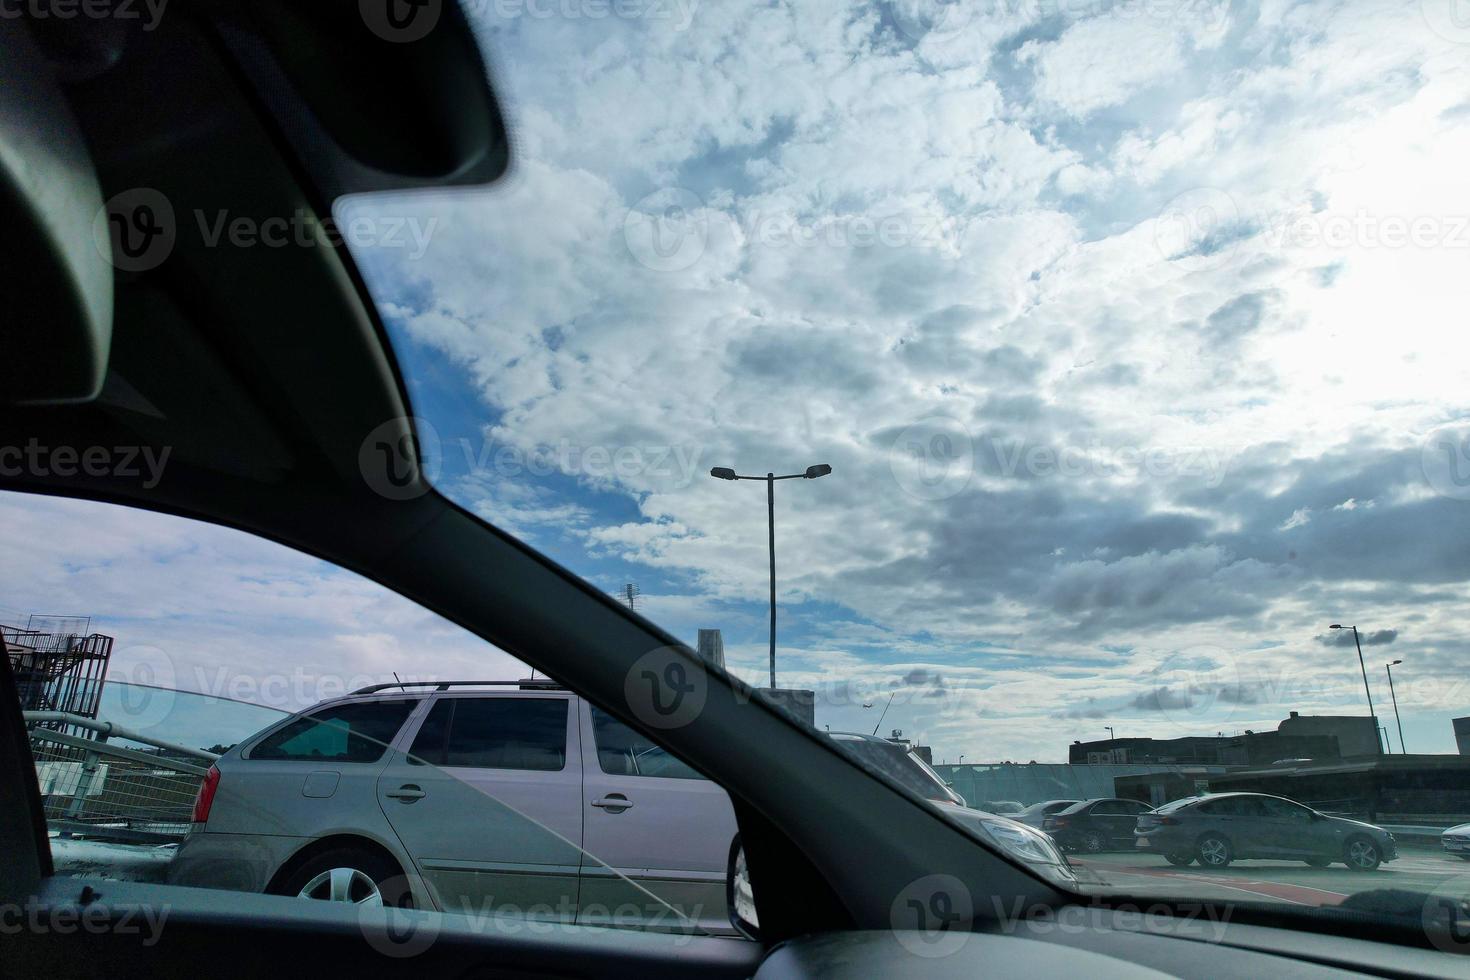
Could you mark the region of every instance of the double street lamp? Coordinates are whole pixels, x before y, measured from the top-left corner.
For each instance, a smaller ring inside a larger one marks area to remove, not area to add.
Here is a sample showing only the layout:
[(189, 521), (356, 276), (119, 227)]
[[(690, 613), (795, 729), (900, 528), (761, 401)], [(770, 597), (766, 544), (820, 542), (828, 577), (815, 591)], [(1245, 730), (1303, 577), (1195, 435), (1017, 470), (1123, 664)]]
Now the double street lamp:
[(750, 476), (738, 475), (732, 468), (718, 467), (711, 469), (710, 475), (718, 479), (733, 481), (742, 480), (762, 480), (767, 483), (768, 497), (768, 532), (770, 559), (770, 607), (769, 662), (770, 688), (776, 688), (775, 660), (776, 628), (776, 590), (774, 520), (774, 482), (778, 480), (799, 479), (816, 479), (832, 473), (831, 465), (824, 464), (809, 466), (803, 473), (778, 476), (770, 472), (763, 476)]
[(1335, 630), (1347, 628), (1352, 630), (1359, 658), (1366, 695), (1374, 732), (1375, 741), (1379, 754), (1383, 754), (1382, 742), (1380, 740), (1379, 729), (1371, 698), (1358, 632), (1355, 626), (1345, 626), (1338, 624), (1332, 624), (1329, 628)]

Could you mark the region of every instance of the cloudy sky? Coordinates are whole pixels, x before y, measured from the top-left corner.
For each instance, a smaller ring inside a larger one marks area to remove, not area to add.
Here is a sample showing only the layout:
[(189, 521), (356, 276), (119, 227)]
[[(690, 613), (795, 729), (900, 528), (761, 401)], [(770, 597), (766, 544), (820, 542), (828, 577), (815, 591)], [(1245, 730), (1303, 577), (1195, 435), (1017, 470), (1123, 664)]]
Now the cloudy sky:
[[(708, 478), (711, 465), (760, 474), (831, 463), (831, 477), (778, 485), (779, 682), (819, 691), (818, 724), (870, 729), (893, 694), (885, 725), (934, 744), (936, 759), (1059, 761), (1072, 739), (1270, 729), (1287, 713), (1366, 713), (1355, 654), (1327, 624), (1358, 623), (1379, 712), (1393, 729), (1383, 664), (1391, 659), (1410, 750), (1454, 751), (1449, 718), (1470, 713), (1470, 353), (1465, 313), (1470, 295), (1470, 33), (1447, 0), (1400, 3), (1018, 0), (977, 3), (473, 3), (514, 134), (514, 172), (490, 190), (346, 200), (339, 217), (416, 220), (433, 232), (423, 253), (386, 247), (358, 252), (396, 343), (441, 488), (611, 592), (637, 582), (644, 612), (690, 642), (699, 627), (722, 627), (731, 668), (753, 681), (764, 677), (767, 581), (763, 487)], [(38, 549), (42, 516), (79, 549), (68, 561), (7, 583), (9, 608), (115, 615), (119, 640), (168, 648), (182, 675), (229, 663), (235, 675), (385, 673), (518, 675), (519, 666), (366, 582), (230, 532), (85, 505), (8, 500), (0, 537)], [(228, 612), (219, 638), (207, 637), (205, 616)]]

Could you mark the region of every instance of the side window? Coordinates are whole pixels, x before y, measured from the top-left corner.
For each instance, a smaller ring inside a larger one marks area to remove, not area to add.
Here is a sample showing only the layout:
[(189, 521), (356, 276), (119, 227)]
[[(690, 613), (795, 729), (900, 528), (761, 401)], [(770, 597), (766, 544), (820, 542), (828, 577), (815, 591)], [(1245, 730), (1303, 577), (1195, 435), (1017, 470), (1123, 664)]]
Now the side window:
[(1306, 808), (1281, 800), (1269, 798), (1262, 798), (1257, 801), (1267, 817), (1306, 821), (1310, 813)]
[(1122, 812), (1132, 815), (1142, 814), (1149, 811), (1151, 808), (1143, 803), (1135, 801), (1127, 801), (1121, 805), (1123, 808)]
[(592, 707), (593, 735), (600, 767), (605, 774), (690, 779), (703, 779), (700, 774), (645, 737), (629, 728), (599, 708)]
[(451, 698), (440, 698), (433, 706), (418, 731), (409, 752), (409, 763), (414, 764), (426, 764), (441, 766), (445, 765), (448, 734), (455, 701)]
[(1113, 815), (1126, 812), (1120, 803), (1113, 801), (1102, 801), (1095, 805), (1092, 812), (1096, 815)]
[(249, 758), (259, 760), (287, 760), (364, 763), (377, 761), (409, 715), (416, 701), (402, 698), (385, 701), (352, 702), (335, 705), (296, 720), (268, 736), (249, 751)]
[(564, 699), (504, 697), (442, 699), (455, 702), (443, 761), (445, 766), (545, 771), (562, 771), (566, 762), (568, 701)]
[(1259, 816), (1263, 814), (1259, 801), (1249, 797), (1231, 797), (1218, 800), (1202, 805), (1201, 809), (1211, 815), (1236, 817)]

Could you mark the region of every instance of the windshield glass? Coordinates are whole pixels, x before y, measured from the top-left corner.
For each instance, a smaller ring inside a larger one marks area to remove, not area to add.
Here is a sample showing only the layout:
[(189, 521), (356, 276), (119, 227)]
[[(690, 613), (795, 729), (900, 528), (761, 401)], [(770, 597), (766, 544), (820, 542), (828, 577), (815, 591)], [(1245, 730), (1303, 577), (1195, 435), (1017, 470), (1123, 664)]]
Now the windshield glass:
[(957, 801), (957, 796), (945, 784), (944, 780), (920, 759), (898, 745), (873, 738), (838, 735), (832, 738), (842, 750), (856, 761), (873, 770), (883, 773), (903, 787), (927, 799), (949, 803)]
[[(1470, 814), (1465, 755), (1462, 588), (1470, 552), (1470, 366), (1461, 319), (1469, 296), (1470, 206), (1460, 164), (1470, 146), (1470, 34), (1438, 3), (901, 3), (706, 5), (590, 18), (514, 16), (470, 5), (502, 83), (520, 157), (513, 176), (488, 191), (351, 199), (342, 216), (407, 214), (436, 229), (422, 256), (360, 251), (414, 396), (428, 466), (441, 490), (555, 557), (753, 685), (793, 691), (815, 727), (880, 732), (925, 750), (971, 806), (1012, 812), (1044, 800), (1116, 798), (1059, 838), (1092, 887), (1191, 894), (1327, 905), (1389, 884), (1427, 893), (1461, 871), (1437, 834)], [(1206, 854), (1167, 825), (1136, 838), (1136, 815), (1181, 798), (1226, 791), (1263, 792), (1366, 823), (1357, 852), (1308, 828), (1250, 835)], [(1235, 867), (1294, 886), (1221, 885), (1206, 874)]]
[[(1045, 801), (1087, 800), (1015, 825), (976, 813), (1089, 891), (1419, 914), (1435, 894), (1470, 898), (1470, 837), (1443, 832), (1470, 819), (1470, 345), (1463, 320), (1470, 305), (1470, 24), (1451, 0), (1180, 0), (493, 2), (464, 3), (491, 66), (514, 143), (512, 171), (492, 187), (359, 195), (335, 202), (336, 224), (398, 229), (373, 245), (348, 238), (404, 374), (426, 474), (437, 489), (656, 623), (821, 736), (861, 731), (839, 745), (908, 793), (1019, 817)], [(236, 702), (296, 713), (363, 687), (442, 679), (518, 682), (527, 666), (335, 568), (152, 516), (29, 499), (0, 501), (12, 573), (4, 579), (6, 648), (70, 663), (72, 637), (119, 639), (100, 699), (77, 696), (88, 721), (143, 716), (120, 684), (221, 696), (218, 709), (169, 708), (177, 770), (203, 789), (209, 760), (264, 723)], [(628, 787), (719, 807), (692, 823), (725, 834), (697, 861), (717, 921), (734, 814), (695, 770), (620, 719), (561, 703), (571, 694), (394, 715), (290, 732), (256, 761), (267, 767), (359, 762), (384, 736), (424, 738), (427, 763), (406, 758), (389, 815), (417, 814), (421, 765), (537, 774), (496, 780), (492, 796), (616, 866), (683, 883), (691, 867), (658, 867), (581, 812), (633, 824), (654, 808), (619, 802)], [(71, 822), (134, 764), (47, 758), (48, 818)], [(426, 841), (467, 902), (481, 885), (459, 830)], [(538, 857), (585, 897), (581, 858), (549, 845)], [(344, 792), (294, 783), (269, 798), (294, 808)], [(32, 685), (26, 710), (52, 711), (49, 692)]]

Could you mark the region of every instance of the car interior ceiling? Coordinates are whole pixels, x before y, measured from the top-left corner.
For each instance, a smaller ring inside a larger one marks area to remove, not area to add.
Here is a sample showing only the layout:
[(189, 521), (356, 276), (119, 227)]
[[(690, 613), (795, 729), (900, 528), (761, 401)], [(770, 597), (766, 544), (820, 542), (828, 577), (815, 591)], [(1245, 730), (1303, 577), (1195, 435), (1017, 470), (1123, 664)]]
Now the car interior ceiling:
[[(86, 257), (100, 203), (125, 188), (156, 187), (183, 215), (227, 209), (233, 215), (330, 214), (332, 202), (347, 192), (486, 185), (515, 166), (486, 65), (463, 17), (449, 4), (450, 25), (421, 44), (387, 44), (364, 29), (355, 2), (189, 4), (149, 33), (126, 26), (0, 19), (0, 147), (32, 159), (0, 158), (0, 216), (15, 233), (0, 238), (8, 274), (0, 342), (5, 367), (0, 444), (146, 445), (171, 454), (159, 481), (30, 474), (0, 478), (0, 489), (114, 502), (238, 528), (360, 573), (461, 625), (572, 689), (650, 738), (659, 737), (732, 795), (760, 906), (761, 943), (576, 929), (458, 931), (447, 924), (433, 950), (411, 960), (386, 959), (365, 943), (350, 909), (317, 909), (310, 918), (268, 896), (219, 893), (174, 901), (169, 935), (153, 951), (123, 933), (7, 937), (14, 975), (129, 975), (146, 971), (267, 972), (288, 949), (295, 969), (447, 971), (455, 975), (749, 975), (771, 947), (807, 933), (890, 929), (892, 897), (939, 867), (996, 903), (976, 902), (975, 931), (997, 933), (1004, 910), (1073, 901), (848, 760), (721, 672), (712, 673), (705, 711), (676, 733), (657, 733), (620, 708), (626, 672), (647, 651), (683, 643), (431, 489), (409, 500), (387, 500), (363, 483), (358, 457), (366, 434), (378, 430), (409, 441), (411, 409), (383, 327), (345, 247), (209, 250), (199, 235), (181, 234), (168, 264), (131, 274)], [(97, 893), (53, 880), (30, 754), (7, 660), (0, 657), (0, 766), (7, 789), (0, 797), (0, 900), (87, 904)], [(1177, 957), (1139, 934), (1093, 939), (1046, 934), (1061, 951), (1093, 941), (1134, 964)], [(790, 948), (774, 966), (799, 976), (817, 953)], [(22, 175), (42, 169), (66, 193), (39, 193)], [(115, 900), (146, 895), (143, 886), (115, 881), (102, 894)], [(1344, 913), (1334, 931), (1368, 936), (1367, 920)], [(999, 951), (991, 967), (1024, 966), (1024, 952)], [(1321, 963), (1372, 952), (1315, 953)]]

